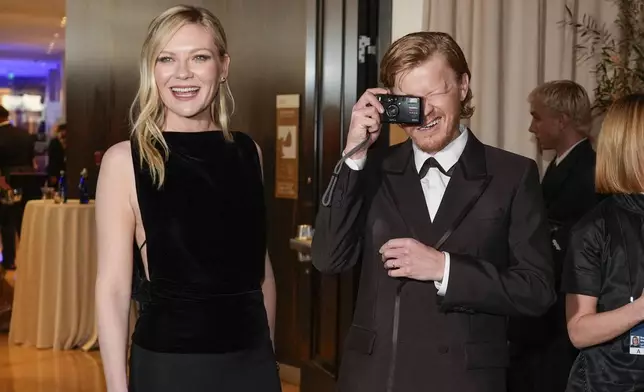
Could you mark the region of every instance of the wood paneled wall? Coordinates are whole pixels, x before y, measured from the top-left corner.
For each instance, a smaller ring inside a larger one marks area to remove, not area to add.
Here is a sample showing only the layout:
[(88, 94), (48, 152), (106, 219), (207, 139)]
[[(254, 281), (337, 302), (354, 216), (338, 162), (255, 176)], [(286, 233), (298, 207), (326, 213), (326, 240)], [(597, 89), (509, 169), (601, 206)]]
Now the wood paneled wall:
[[(183, 2), (207, 6), (221, 19), (228, 36), (231, 59), (230, 84), (237, 103), (231, 128), (248, 132), (263, 149), (267, 201), (269, 208), (269, 252), (272, 258), (278, 286), (278, 309), (276, 339), (278, 360), (295, 365), (299, 363), (297, 320), (297, 263), (295, 253), (289, 249), (288, 240), (293, 234), (297, 224), (311, 223), (313, 206), (312, 193), (306, 179), (312, 175), (312, 159), (305, 159), (301, 165), (300, 200), (294, 201), (274, 198), (275, 137), (275, 94), (305, 94), (306, 26), (306, 2), (301, 0), (187, 0)], [(137, 61), (147, 25), (153, 17), (168, 7), (177, 4), (177, 0), (67, 0), (66, 62), (65, 67), (66, 89), (66, 116), (68, 124), (68, 165), (71, 183), (76, 183), (82, 167), (90, 168), (91, 176), (96, 176), (93, 154), (127, 138), (129, 133), (127, 113), (135, 93), (138, 81)], [(313, 141), (312, 135), (302, 134), (301, 141)], [(300, 147), (301, 153), (312, 149)]]

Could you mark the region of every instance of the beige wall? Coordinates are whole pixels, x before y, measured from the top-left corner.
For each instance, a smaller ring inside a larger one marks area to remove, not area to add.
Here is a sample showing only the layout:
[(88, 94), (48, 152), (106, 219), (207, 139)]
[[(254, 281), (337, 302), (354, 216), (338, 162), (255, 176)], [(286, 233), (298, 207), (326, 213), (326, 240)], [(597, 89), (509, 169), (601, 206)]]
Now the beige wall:
[[(426, 17), (428, 4), (427, 0), (394, 0), (392, 3), (392, 42), (406, 34), (416, 31), (420, 31), (426, 29)], [(402, 128), (393, 124), (390, 128), (390, 145), (398, 144), (405, 141), (407, 137)]]

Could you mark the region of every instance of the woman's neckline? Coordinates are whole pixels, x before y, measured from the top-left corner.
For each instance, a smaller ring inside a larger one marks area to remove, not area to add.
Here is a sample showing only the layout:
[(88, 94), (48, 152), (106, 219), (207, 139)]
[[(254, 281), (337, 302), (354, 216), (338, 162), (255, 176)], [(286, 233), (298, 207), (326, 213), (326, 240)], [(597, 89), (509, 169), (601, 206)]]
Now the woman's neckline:
[(194, 131), (179, 131), (169, 130), (167, 131), (162, 131), (163, 134), (199, 134), (216, 133), (220, 133), (224, 131), (220, 130), (214, 130)]

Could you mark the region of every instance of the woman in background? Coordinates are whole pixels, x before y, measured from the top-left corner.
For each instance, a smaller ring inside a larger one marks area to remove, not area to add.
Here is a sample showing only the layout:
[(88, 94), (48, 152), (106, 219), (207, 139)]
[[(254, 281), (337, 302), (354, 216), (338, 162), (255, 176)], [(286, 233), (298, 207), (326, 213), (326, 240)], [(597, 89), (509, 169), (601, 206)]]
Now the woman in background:
[[(205, 392), (278, 392), (281, 388), (272, 344), (275, 312), (275, 287), (272, 269), (266, 250), (266, 224), (260, 149), (247, 134), (229, 131), (228, 124), (233, 102), (227, 79), (230, 60), (225, 33), (218, 18), (201, 7), (178, 6), (167, 10), (152, 21), (141, 53), (139, 90), (132, 111), (132, 136), (130, 141), (112, 146), (104, 155), (99, 176), (96, 203), (98, 246), (98, 273), (96, 295), (101, 352), (108, 392), (161, 392), (168, 391)], [(128, 389), (126, 366), (128, 325), (133, 269), (135, 277), (134, 287), (141, 309), (132, 338)], [(136, 241), (137, 257), (133, 257), (133, 237)]]
[(604, 120), (598, 140), (596, 174), (596, 187), (600, 193), (611, 194), (573, 228), (563, 276), (562, 289), (566, 294), (567, 327), (571, 341), (580, 351), (571, 371), (567, 388), (568, 392), (596, 392), (644, 391), (644, 356), (637, 354), (637, 349), (632, 353), (630, 346), (634, 336), (643, 333), (636, 330), (644, 320), (644, 193), (644, 94), (634, 94), (618, 100), (611, 106)]

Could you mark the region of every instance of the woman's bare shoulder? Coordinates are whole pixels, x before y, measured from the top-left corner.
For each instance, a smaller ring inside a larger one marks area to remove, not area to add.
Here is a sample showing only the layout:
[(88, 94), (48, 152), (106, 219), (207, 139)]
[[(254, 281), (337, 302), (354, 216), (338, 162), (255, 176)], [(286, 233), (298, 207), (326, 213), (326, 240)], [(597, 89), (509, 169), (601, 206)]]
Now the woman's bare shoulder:
[(132, 159), (131, 144), (129, 140), (127, 140), (115, 144), (108, 148), (104, 154), (101, 162), (101, 166), (105, 168), (115, 168), (121, 169), (127, 166), (131, 165)]

